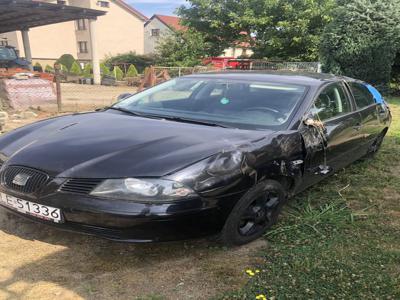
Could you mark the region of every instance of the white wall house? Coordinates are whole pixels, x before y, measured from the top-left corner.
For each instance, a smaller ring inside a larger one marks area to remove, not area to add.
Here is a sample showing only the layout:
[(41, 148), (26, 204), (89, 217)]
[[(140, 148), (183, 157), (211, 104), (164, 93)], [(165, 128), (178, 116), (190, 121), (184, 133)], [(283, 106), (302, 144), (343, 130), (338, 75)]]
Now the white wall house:
[[(144, 54), (144, 25), (148, 18), (122, 0), (40, 0), (44, 2), (61, 4), (106, 11), (105, 15), (98, 18), (96, 22), (96, 43), (97, 55), (100, 59), (104, 59), (108, 55), (114, 55), (131, 51), (140, 54)], [(33, 28), (29, 30), (29, 34), (33, 63), (38, 62), (45, 66), (47, 64), (52, 65), (62, 54), (71, 54), (77, 59), (83, 62), (92, 60), (92, 44), (89, 20), (78, 20)], [(20, 32), (9, 32), (11, 33), (0, 34), (0, 44), (6, 44), (16, 47), (19, 52), (21, 57), (24, 57), (24, 51), (21, 34)]]

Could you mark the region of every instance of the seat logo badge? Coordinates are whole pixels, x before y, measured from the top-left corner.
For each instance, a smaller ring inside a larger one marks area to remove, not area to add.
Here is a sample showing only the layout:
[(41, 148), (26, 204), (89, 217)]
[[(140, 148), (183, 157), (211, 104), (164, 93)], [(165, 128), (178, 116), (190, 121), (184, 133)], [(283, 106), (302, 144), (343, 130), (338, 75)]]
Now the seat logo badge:
[(15, 176), (12, 182), (14, 184), (20, 186), (25, 186), (30, 178), (30, 176), (26, 174), (22, 173), (20, 173)]

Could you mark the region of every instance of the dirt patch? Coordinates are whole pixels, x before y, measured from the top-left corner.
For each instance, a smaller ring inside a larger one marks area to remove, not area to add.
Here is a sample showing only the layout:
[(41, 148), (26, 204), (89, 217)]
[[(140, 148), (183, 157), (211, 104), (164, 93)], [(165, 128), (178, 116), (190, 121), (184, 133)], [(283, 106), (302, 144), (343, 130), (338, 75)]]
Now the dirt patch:
[(0, 284), (0, 298), (51, 299), (58, 297), (65, 299), (125, 299), (153, 295), (157, 295), (167, 299), (207, 299), (224, 291), (236, 289), (243, 285), (248, 279), (245, 269), (257, 263), (254, 253), (266, 245), (263, 240), (238, 248), (229, 250), (218, 247), (215, 243), (205, 240), (159, 244), (139, 245), (117, 243), (82, 235), (64, 232), (11, 215), (1, 209), (0, 214)]

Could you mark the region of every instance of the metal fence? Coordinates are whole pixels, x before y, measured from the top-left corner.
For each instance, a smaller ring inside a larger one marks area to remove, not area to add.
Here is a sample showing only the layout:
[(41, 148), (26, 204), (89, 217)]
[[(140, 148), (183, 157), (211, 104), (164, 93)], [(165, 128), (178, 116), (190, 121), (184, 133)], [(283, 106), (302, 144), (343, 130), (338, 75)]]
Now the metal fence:
[[(134, 85), (127, 79), (110, 86), (72, 83), (60, 83), (59, 89), (62, 106), (62, 111), (67, 112), (75, 112), (92, 110), (108, 106), (114, 103), (118, 100), (118, 96), (125, 93), (136, 93), (139, 84)], [(255, 61), (251, 64), (251, 70), (276, 70), (299, 71), (320, 72), (320, 64), (317, 62), (277, 62)], [(200, 66), (198, 67), (154, 67), (157, 74), (167, 71), (169, 76), (172, 78), (198, 73), (211, 72), (217, 70), (215, 67), (208, 67)], [(137, 84), (143, 77), (137, 76)]]
[(74, 112), (94, 110), (108, 106), (116, 102), (119, 95), (126, 93), (135, 93), (138, 88), (126, 85), (109, 86), (84, 84), (68, 83), (60, 83), (61, 101), (62, 112)]
[(217, 70), (215, 67), (202, 66), (190, 67), (166, 67), (158, 66), (154, 68), (158, 74), (159, 73), (166, 70), (168, 73), (172, 78), (179, 77), (192, 74), (210, 72)]
[(317, 62), (279, 62), (257, 61), (253, 61), (250, 66), (251, 71), (252, 70), (266, 70), (289, 71), (297, 71), (312, 72), (321, 73), (321, 63)]

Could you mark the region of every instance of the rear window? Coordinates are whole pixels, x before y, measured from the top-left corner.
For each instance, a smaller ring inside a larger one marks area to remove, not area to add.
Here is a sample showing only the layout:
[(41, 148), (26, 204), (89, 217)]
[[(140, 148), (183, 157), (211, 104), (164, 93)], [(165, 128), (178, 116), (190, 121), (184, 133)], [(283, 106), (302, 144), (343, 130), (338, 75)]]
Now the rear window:
[(349, 83), (349, 84), (355, 99), (356, 104), (359, 109), (369, 106), (375, 103), (375, 101), (373, 95), (369, 92), (368, 88), (361, 84), (353, 82)]

